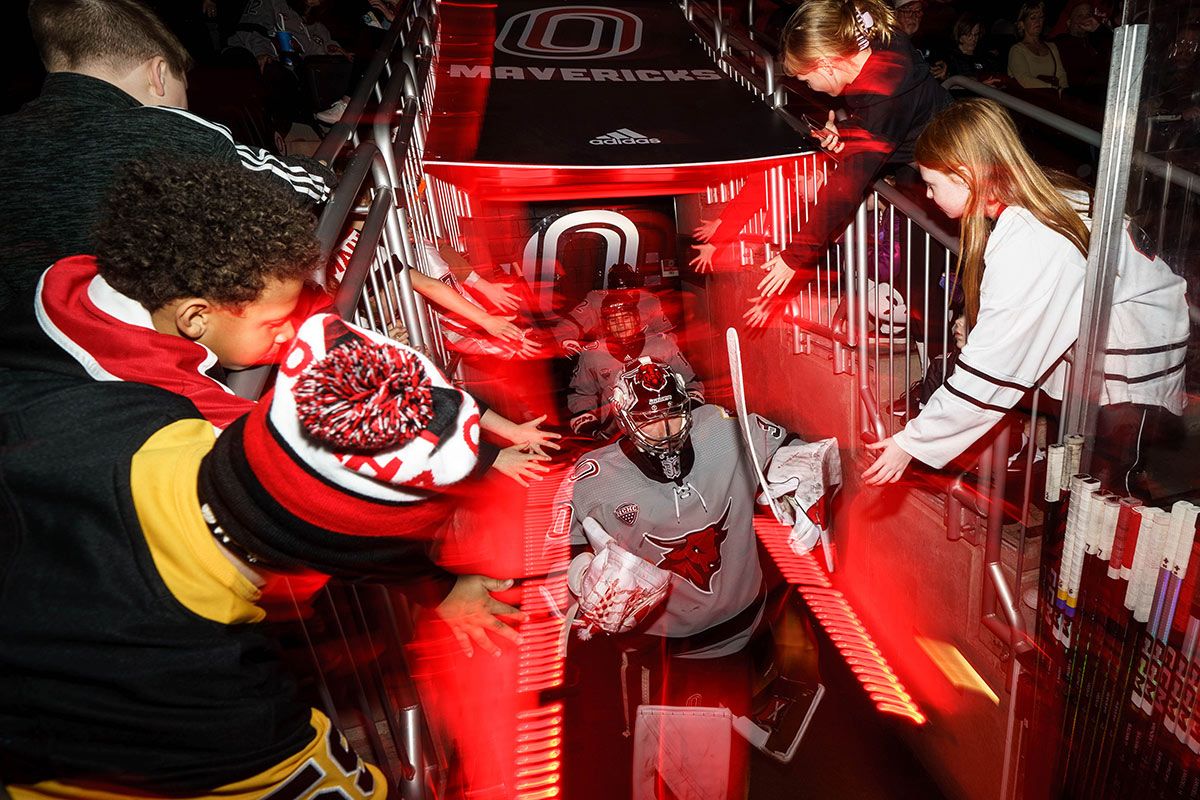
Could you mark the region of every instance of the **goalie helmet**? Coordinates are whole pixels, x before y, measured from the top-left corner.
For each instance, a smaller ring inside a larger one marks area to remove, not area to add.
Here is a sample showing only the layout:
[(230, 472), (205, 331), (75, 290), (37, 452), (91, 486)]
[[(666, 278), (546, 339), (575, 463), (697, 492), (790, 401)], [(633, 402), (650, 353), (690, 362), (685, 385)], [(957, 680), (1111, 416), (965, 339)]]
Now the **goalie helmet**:
[[(667, 365), (643, 355), (633, 366), (618, 377), (612, 395), (614, 413), (619, 425), (640, 450), (662, 457), (678, 453), (688, 439), (692, 422), (689, 397), (683, 378)], [(654, 422), (663, 422), (678, 417), (681, 421), (677, 430), (672, 430), (665, 424), (660, 432), (652, 430)]]

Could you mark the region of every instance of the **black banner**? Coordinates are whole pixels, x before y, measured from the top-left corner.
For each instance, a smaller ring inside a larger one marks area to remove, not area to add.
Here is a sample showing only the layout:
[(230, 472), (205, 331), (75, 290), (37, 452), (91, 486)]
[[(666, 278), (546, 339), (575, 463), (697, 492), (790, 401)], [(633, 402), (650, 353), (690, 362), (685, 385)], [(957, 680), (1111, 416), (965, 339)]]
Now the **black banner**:
[(715, 67), (675, 3), (643, 2), (591, 5), (505, 0), (496, 4), (443, 3), (442, 49), (437, 71), (437, 109), (426, 162), (479, 163), (595, 167), (642, 167), (656, 165), (709, 165), (798, 155), (804, 140), (765, 105)]

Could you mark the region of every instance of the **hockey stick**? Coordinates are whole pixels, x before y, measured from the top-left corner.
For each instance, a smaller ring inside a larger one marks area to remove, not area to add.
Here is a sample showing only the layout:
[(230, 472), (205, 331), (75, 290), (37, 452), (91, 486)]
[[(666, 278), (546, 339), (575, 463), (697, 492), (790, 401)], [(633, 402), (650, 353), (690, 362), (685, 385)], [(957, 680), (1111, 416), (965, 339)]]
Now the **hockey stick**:
[[(738, 416), (744, 443), (748, 451), (758, 482), (776, 520), (781, 524), (789, 524), (775, 499), (771, 495), (765, 475), (757, 457), (753, 441), (745, 395), (744, 378), (741, 356), (739, 335), (735, 328), (729, 327), (726, 334), (727, 347), (735, 409)], [(831, 574), (834, 570), (832, 550), (828, 532), (823, 526), (819, 530), (827, 568)]]
[(758, 459), (753, 441), (745, 395), (739, 336), (735, 328), (728, 327), (726, 337), (732, 389), (734, 402), (745, 444), (758, 482), (774, 516), (780, 524), (788, 524), (784, 515), (775, 498), (771, 496), (766, 478)]

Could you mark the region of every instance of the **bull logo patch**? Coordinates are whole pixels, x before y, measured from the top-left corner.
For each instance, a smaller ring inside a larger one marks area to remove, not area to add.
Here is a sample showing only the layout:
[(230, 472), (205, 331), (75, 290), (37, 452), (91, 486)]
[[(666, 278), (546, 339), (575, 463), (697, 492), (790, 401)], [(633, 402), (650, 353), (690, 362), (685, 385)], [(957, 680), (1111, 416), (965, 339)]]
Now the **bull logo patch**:
[(675, 538), (667, 539), (643, 533), (644, 540), (665, 551), (656, 565), (671, 572), (691, 583), (702, 592), (711, 593), (713, 578), (722, 566), (721, 547), (728, 535), (727, 522), (731, 507), (731, 498), (717, 522)]
[(614, 509), (614, 516), (621, 522), (628, 526), (633, 526), (637, 520), (639, 509), (635, 503), (624, 503)]

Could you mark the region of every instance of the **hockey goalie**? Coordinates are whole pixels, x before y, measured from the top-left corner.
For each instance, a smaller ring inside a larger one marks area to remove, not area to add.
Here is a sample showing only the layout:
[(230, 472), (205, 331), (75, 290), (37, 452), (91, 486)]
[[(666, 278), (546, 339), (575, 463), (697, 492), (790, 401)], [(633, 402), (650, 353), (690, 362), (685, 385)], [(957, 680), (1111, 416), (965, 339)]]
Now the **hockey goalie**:
[[(729, 732), (729, 725), (708, 715), (682, 724), (700, 726), (694, 736), (656, 736), (654, 729), (679, 731), (681, 708), (726, 709), (731, 716), (753, 717), (752, 684), (768, 672), (775, 652), (771, 638), (772, 611), (752, 521), (759, 485), (737, 417), (715, 404), (692, 409), (684, 378), (665, 364), (644, 357), (620, 375), (613, 391), (613, 410), (622, 434), (617, 441), (581, 456), (559, 499), (569, 510), (560, 529), (580, 552), (568, 573), (569, 586), (578, 599), (573, 646), (599, 638), (618, 651), (623, 739), (634, 739), (638, 762), (633, 787), (610, 786), (611, 796), (653, 796), (645, 769), (655, 772), (654, 780), (685, 781), (671, 789), (690, 797), (722, 797), (744, 777), (744, 747), (724, 748), (724, 761), (714, 755), (706, 725)], [(841, 481), (836, 439), (808, 444), (769, 419), (750, 413), (749, 434), (769, 481), (766, 492), (777, 507), (793, 509), (792, 548), (807, 551), (818, 541), (828, 497)], [(671, 752), (687, 770), (670, 770)], [(650, 712), (661, 707), (676, 709), (669, 714)]]

